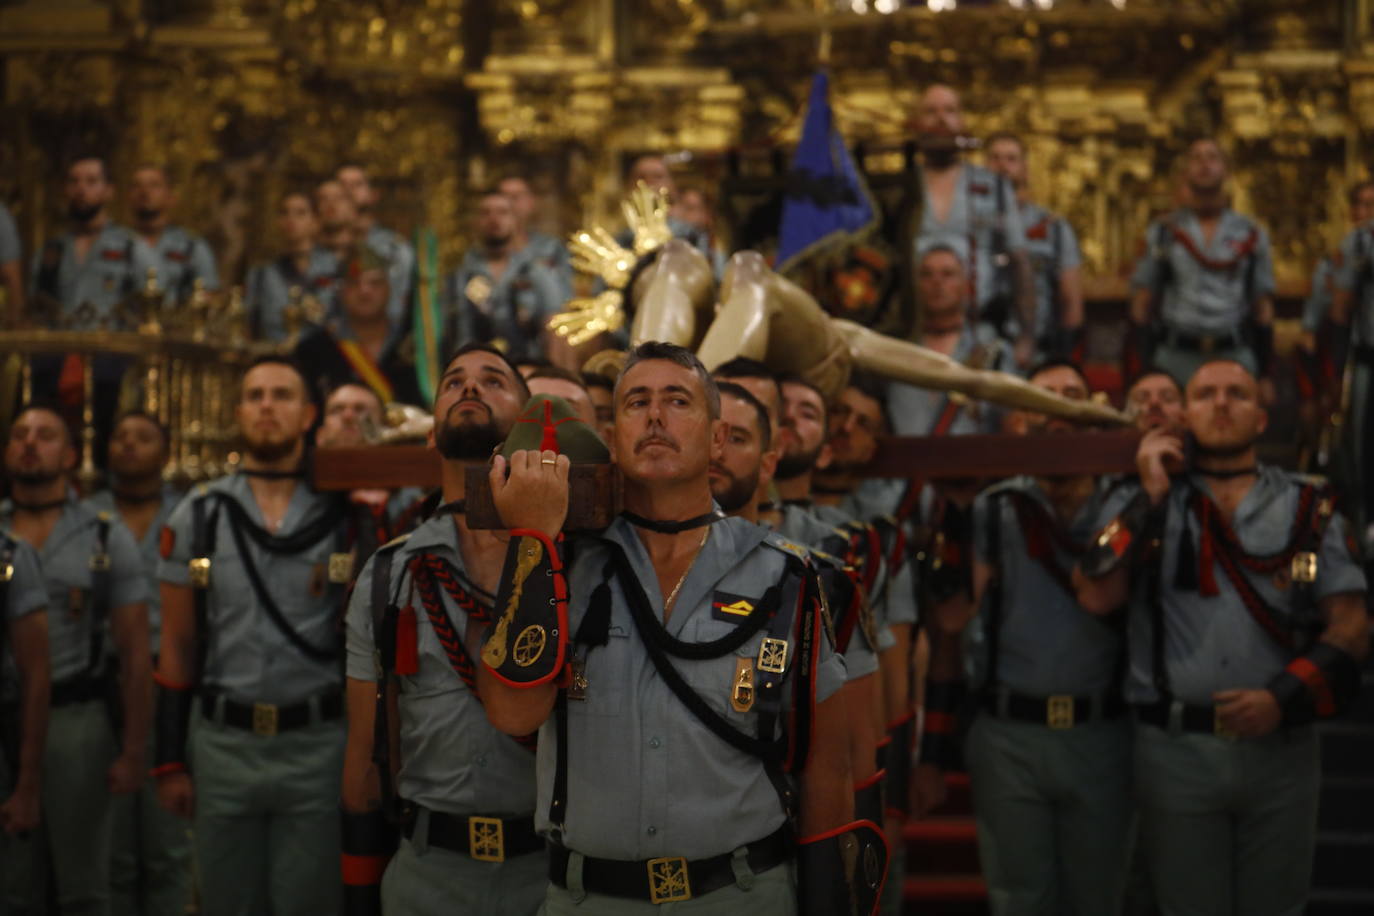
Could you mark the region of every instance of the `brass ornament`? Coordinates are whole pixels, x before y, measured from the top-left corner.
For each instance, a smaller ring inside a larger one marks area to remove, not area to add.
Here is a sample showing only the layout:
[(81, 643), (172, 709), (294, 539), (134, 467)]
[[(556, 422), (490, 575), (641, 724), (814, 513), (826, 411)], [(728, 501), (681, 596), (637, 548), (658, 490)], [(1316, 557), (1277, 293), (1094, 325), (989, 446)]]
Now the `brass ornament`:
[(752, 707), (755, 699), (754, 667), (752, 659), (737, 657), (735, 669), (731, 683), (730, 699), (732, 708), (738, 713), (748, 713)]
[(469, 850), (471, 858), (482, 861), (501, 862), (505, 861), (504, 840), (504, 823), (497, 818), (469, 816)]
[(758, 653), (757, 666), (760, 671), (772, 674), (783, 674), (786, 669), (789, 645), (787, 640), (769, 637), (763, 640)]
[(354, 563), (353, 554), (348, 552), (331, 553), (328, 562), (328, 573), (329, 581), (334, 584), (348, 584), (353, 577)]
[(544, 548), (542, 543), (536, 538), (526, 536), (521, 538), (518, 546), (519, 556), (514, 574), (512, 591), (504, 611), (482, 649), (482, 660), (491, 667), (497, 668), (504, 664), (508, 653), (508, 632), (517, 611), (525, 581), (542, 560)]
[(520, 632), (515, 641), (511, 651), (511, 655), (516, 665), (522, 667), (528, 667), (534, 664), (542, 655), (547, 644), (547, 637), (545, 629), (538, 625), (530, 625)]

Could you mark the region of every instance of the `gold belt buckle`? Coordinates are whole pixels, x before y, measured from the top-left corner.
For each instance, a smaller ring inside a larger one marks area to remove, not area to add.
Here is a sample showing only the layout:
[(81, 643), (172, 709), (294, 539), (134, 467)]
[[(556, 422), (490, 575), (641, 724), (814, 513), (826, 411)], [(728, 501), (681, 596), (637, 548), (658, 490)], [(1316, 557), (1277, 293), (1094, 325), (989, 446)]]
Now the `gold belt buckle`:
[(499, 818), (469, 816), (469, 845), (471, 858), (478, 860), (498, 863), (505, 861), (503, 823)]
[(787, 640), (768, 637), (763, 640), (758, 654), (757, 665), (759, 670), (773, 674), (781, 674), (785, 672), (789, 645)]
[(89, 567), (92, 572), (108, 572), (111, 568), (111, 559), (109, 554), (105, 553), (100, 553), (91, 555)]
[(278, 707), (272, 704), (257, 703), (253, 704), (253, 730), (255, 734), (266, 737), (275, 736), (278, 732)]
[(656, 904), (689, 900), (692, 896), (686, 859), (682, 857), (660, 857), (648, 861), (647, 866), (651, 903)]
[(189, 560), (188, 566), (190, 583), (195, 588), (205, 588), (209, 586), (211, 561), (209, 557), (197, 557)]
[(1223, 724), (1219, 707), (1214, 707), (1214, 718), (1213, 727), (1214, 735), (1225, 740), (1234, 740), (1238, 738), (1238, 734)]
[(1075, 725), (1075, 712), (1074, 697), (1070, 695), (1055, 695), (1048, 698), (1046, 716), (1046, 725), (1052, 729), (1069, 729)]
[(1290, 572), (1292, 582), (1308, 584), (1315, 582), (1318, 565), (1317, 555), (1312, 551), (1297, 552), (1292, 558)]

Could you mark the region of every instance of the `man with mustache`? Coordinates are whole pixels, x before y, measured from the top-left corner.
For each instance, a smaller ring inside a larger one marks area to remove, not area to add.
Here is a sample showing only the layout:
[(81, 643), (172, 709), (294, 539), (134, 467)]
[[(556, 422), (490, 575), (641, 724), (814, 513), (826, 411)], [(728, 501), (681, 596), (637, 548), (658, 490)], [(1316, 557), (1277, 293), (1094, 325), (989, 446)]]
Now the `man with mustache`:
[(1337, 714), (1357, 697), (1369, 637), (1365, 579), (1354, 538), (1335, 510), (1326, 484), (1257, 464), (1254, 444), (1268, 423), (1254, 375), (1237, 361), (1213, 360), (1202, 364), (1186, 386), (1185, 423), (1197, 443), (1190, 467), (1179, 434), (1164, 428), (1148, 431), (1138, 449), (1139, 484), (1119, 487), (1099, 517), (1105, 524), (1073, 574), (1080, 604), (1095, 615), (1115, 615), (1125, 605), (1130, 656), (1123, 690), (1136, 718), (1134, 768), (1140, 819), (1140, 841), (1163, 916), (1198, 913), (1263, 916), (1303, 912), (1310, 882), (1320, 774), (1315, 720)]
[(176, 196), (166, 169), (156, 164), (144, 164), (134, 170), (131, 181), (130, 201), (135, 219), (135, 229), (141, 242), (147, 246), (157, 271), (157, 282), (171, 305), (184, 305), (190, 298), (198, 280), (207, 292), (219, 290), (218, 271), (213, 253), (204, 239), (180, 226), (169, 223), (169, 212), (176, 202)]
[[(881, 838), (871, 828), (851, 823), (853, 800), (841, 689), (846, 673), (824, 633), (818, 584), (801, 550), (741, 519), (724, 519), (713, 509), (708, 473), (726, 438), (715, 385), (690, 350), (654, 341), (634, 348), (617, 383), (613, 454), (624, 480), (624, 513), (599, 537), (578, 542), (567, 571), (555, 542), (568, 511), (568, 457), (530, 450), (496, 461), (491, 474), (494, 501), (513, 536), (496, 603), (506, 613), (484, 633), (469, 633), (484, 655), (479, 677), (489, 719), (509, 735), (540, 729), (536, 819), (553, 843), (545, 913), (649, 914), (664, 902), (680, 913), (781, 914), (849, 911), (851, 892), (872, 898), (882, 881)], [(843, 833), (860, 843), (858, 868), (846, 874), (837, 861)], [(799, 890), (787, 864), (795, 860)]]
[[(1069, 575), (1096, 528), (1107, 489), (1089, 475), (1070, 477), (1013, 477), (982, 492), (973, 505), (973, 594), (955, 594), (930, 608), (926, 616), (932, 651), (926, 694), (927, 721), (917, 782), (923, 807), (944, 796), (941, 771), (959, 758), (957, 721), (968, 706), (977, 707), (964, 752), (973, 784), (981, 860), (994, 912), (1051, 916), (1119, 911), (1127, 872), (1130, 826), (1130, 729), (1116, 679), (1124, 646), (1120, 630), (1092, 617), (1079, 606)], [(1033, 370), (1029, 381), (1068, 398), (1087, 399), (1090, 389), (1077, 365), (1056, 359)], [(1025, 413), (1017, 424), (1028, 435), (1053, 435), (1073, 431), (1071, 422)]]
[(237, 472), (195, 488), (173, 513), (163, 531), (161, 549), (162, 642), (158, 670), (157, 741), (154, 772), (162, 806), (193, 821), (201, 888), (201, 912), (209, 916), (334, 913), (339, 903), (337, 805), (344, 739), (338, 612), (353, 569), (344, 498), (314, 491), (305, 480), (305, 437), (317, 414), (303, 371), (282, 356), (261, 357), (244, 373), (235, 412), (243, 443), (243, 459)]
[[(1034, 282), (1015, 190), (1007, 179), (984, 168), (963, 161), (960, 149), (965, 127), (959, 94), (946, 85), (933, 85), (920, 98), (916, 120), (922, 157), (923, 204), (920, 224), (913, 240), (912, 261), (918, 265), (922, 253), (936, 245), (948, 247), (969, 263), (974, 318), (1000, 335), (1013, 319), (1018, 330), (1015, 353), (1018, 366), (1027, 366), (1036, 348), (1033, 333), (1036, 304)], [(924, 303), (918, 291), (918, 302), (922, 312), (918, 326), (924, 322)]]
[(1126, 399), (1127, 409), (1134, 412), (1137, 429), (1143, 432), (1158, 428), (1170, 429), (1178, 433), (1184, 429), (1183, 391), (1168, 373), (1157, 369), (1148, 369), (1127, 388)]
[[(548, 867), (542, 839), (534, 832), (535, 760), (532, 744), (500, 733), (486, 719), (473, 675), (476, 658), (466, 654), (461, 640), (473, 620), (489, 620), (507, 546), (506, 532), (469, 529), (465, 514), (465, 470), (483, 465), (509, 433), (530, 393), (513, 365), (496, 349), (474, 343), (459, 350), (443, 372), (434, 408), (435, 425), (430, 445), (442, 456), (442, 508), (407, 537), (384, 546), (366, 566), (353, 593), (347, 616), (349, 737), (343, 775), (344, 882), (352, 913), (382, 912), (423, 916), (462, 912), (531, 916), (543, 899)], [(386, 817), (400, 813), (403, 841), (387, 865), (395, 829)], [(373, 735), (394, 735), (400, 759), (390, 760), (391, 746), (378, 747)]]
[(850, 760), (855, 786), (855, 817), (883, 824), (882, 777), (875, 753), (879, 734), (883, 731), (880, 681), (874, 677), (878, 670), (876, 624), (858, 573), (840, 559), (850, 546), (851, 534), (804, 512), (782, 517), (780, 525), (761, 520), (759, 494), (771, 479), (778, 456), (766, 407), (746, 389), (733, 383), (720, 382), (721, 418), (728, 428), (720, 458), (712, 461), (710, 472), (712, 495), (726, 514), (760, 524), (809, 549), (825, 589), (839, 652), (846, 661), (846, 684), (842, 691), (848, 712)]
[(151, 691), (146, 591), (138, 549), (130, 534), (108, 514), (99, 514), (80, 503), (67, 480), (78, 458), (69, 427), (53, 409), (30, 404), (20, 410), (11, 427), (4, 458), (12, 495), (0, 505), (0, 528), (10, 530), (37, 550), (47, 593), (51, 683), (51, 705), (43, 763), (42, 828), (5, 851), (7, 898), (12, 912), (42, 912), (51, 876), (61, 913), (109, 914), (111, 796), (135, 792), (144, 780)]
[[(161, 632), (161, 608), (158, 575), (161, 532), (182, 494), (164, 482), (163, 473), (170, 454), (168, 430), (153, 416), (142, 412), (128, 412), (117, 418), (109, 445), (110, 486), (86, 499), (85, 505), (118, 519), (139, 546), (142, 574), (148, 590), (148, 613), (152, 659), (158, 658)], [(181, 916), (190, 900), (191, 852), (185, 823), (158, 805), (155, 780), (148, 776), (137, 792), (114, 800), (111, 891), (113, 916)], [(154, 741), (150, 730), (148, 750), (151, 759)]]

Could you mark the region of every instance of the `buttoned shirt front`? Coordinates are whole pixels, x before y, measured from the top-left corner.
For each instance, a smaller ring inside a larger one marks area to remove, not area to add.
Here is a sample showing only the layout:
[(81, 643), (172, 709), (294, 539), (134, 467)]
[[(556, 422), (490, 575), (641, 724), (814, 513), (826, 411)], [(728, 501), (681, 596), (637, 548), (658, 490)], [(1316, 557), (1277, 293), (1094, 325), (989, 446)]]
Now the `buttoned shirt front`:
[[(94, 673), (91, 665), (104, 659), (92, 659), (94, 601), (103, 600), (108, 611), (146, 601), (147, 590), (137, 545), (128, 530), (111, 517), (103, 551), (110, 563), (107, 595), (96, 596), (93, 559), (101, 554), (98, 513), (77, 501), (74, 491), (69, 491), (65, 507), (38, 553), (48, 599), (48, 635), (52, 683), (57, 684), (86, 673)], [(12, 526), (14, 506), (9, 499), (0, 504), (0, 528)], [(106, 619), (101, 636), (107, 652), (112, 646)]]
[[(1198, 557), (1198, 519), (1187, 507), (1192, 487), (1208, 493), (1206, 479), (1193, 475), (1185, 483), (1175, 483), (1168, 496), (1158, 575), (1158, 591), (1162, 606), (1165, 674), (1173, 697), (1196, 705), (1211, 705), (1216, 691), (1241, 688), (1262, 688), (1287, 665), (1293, 653), (1279, 645), (1254, 619), (1227, 574), (1215, 563), (1214, 576), (1220, 594), (1205, 597), (1198, 589), (1179, 589), (1177, 580), (1181, 537), (1188, 536)], [(1329, 595), (1366, 591), (1365, 575), (1346, 543), (1344, 522), (1338, 515), (1330, 521), (1319, 547), (1314, 545), (1317, 561), (1316, 581), (1306, 590), (1295, 586), (1285, 568), (1270, 576), (1241, 570), (1265, 603), (1282, 615), (1281, 625), (1316, 620), (1316, 602)], [(1289, 544), (1299, 509), (1300, 479), (1275, 468), (1262, 466), (1260, 474), (1235, 511), (1231, 525), (1246, 553), (1258, 556), (1280, 553)], [(1125, 691), (1127, 701), (1140, 703), (1156, 701), (1153, 664), (1154, 630), (1143, 577), (1156, 575), (1155, 570), (1140, 569), (1132, 596), (1127, 637), (1130, 655)], [(1128, 481), (1113, 491), (1098, 519), (1103, 527), (1137, 494), (1140, 484)]]
[[(229, 508), (217, 505), (212, 491), (237, 502), (255, 525), (265, 525), (247, 476), (236, 473), (196, 488), (175, 508), (166, 526), (169, 532), (158, 574), (161, 581), (180, 586), (192, 586), (189, 563), (193, 556), (193, 502), (205, 499), (206, 528), (212, 532), (206, 630), (199, 635), (206, 647), (202, 686), (242, 703), (266, 702), (285, 706), (340, 689), (341, 673), (339, 661), (312, 658), (290, 642), (259, 601), (233, 536)], [(344, 596), (344, 584), (329, 582), (329, 555), (343, 550), (341, 524), (319, 541), (296, 554), (275, 554), (258, 545), (246, 532), (243, 536), (251, 561), (286, 622), (306, 643), (323, 651), (338, 644), (338, 620)], [(317, 493), (301, 482), (296, 486), (275, 535), (286, 538), (328, 514), (338, 499), (337, 495)]]
[(1268, 233), (1253, 220), (1227, 208), (1221, 213), (1210, 240), (1205, 240), (1200, 222), (1193, 210), (1181, 209), (1150, 225), (1147, 236), (1148, 248), (1132, 275), (1131, 287), (1160, 293), (1163, 300), (1156, 303), (1160, 320), (1170, 328), (1193, 334), (1219, 334), (1239, 332), (1258, 298), (1274, 294), (1275, 286)]
[[(455, 814), (510, 817), (531, 815), (535, 807), (535, 755), (490, 725), (481, 703), (453, 667), (417, 594), (408, 568), (413, 559), (426, 554), (447, 562), (456, 571), (458, 584), (467, 594), (489, 608), (494, 600), (467, 577), (452, 516), (444, 514), (423, 523), (392, 554), (388, 598), (398, 605), (410, 605), (417, 614), (417, 673), (397, 676), (400, 754), (399, 796), (429, 809)], [(378, 678), (372, 602), (374, 577), (378, 567), (375, 556), (364, 569), (352, 593), (347, 614), (347, 677), (374, 683)], [(460, 640), (466, 637), (470, 616), (440, 585), (439, 599)]]
[[(585, 663), (585, 699), (567, 699), (567, 808), (562, 840), (567, 847), (588, 856), (627, 860), (674, 856), (696, 859), (722, 854), (773, 834), (785, 822), (784, 810), (760, 760), (724, 742), (699, 721), (659, 676), (633, 621), (619, 577), (604, 578), (609, 556), (607, 546), (594, 539), (577, 544), (570, 572), (569, 625), (576, 634), (597, 587), (607, 584), (611, 605), (607, 645), (576, 648)], [(681, 585), (665, 629), (672, 636), (690, 643), (711, 642), (735, 630), (737, 619), (719, 619), (713, 605), (726, 596), (755, 603), (786, 573), (789, 552), (762, 543), (774, 535), (740, 518), (717, 521)], [(758, 732), (758, 711), (737, 712), (730, 703), (738, 660), (756, 658), (767, 632), (760, 632), (725, 657), (698, 661), (669, 659), (694, 691), (734, 728), (752, 736)], [(653, 566), (633, 526), (618, 518), (603, 535), (622, 548), (653, 609), (661, 609), (664, 601)], [(553, 787), (558, 746), (557, 728), (551, 718), (539, 734), (537, 827), (549, 830), (547, 814)], [(816, 703), (832, 696), (845, 682), (845, 666), (824, 635), (817, 633)], [(789, 651), (789, 673), (782, 686), (784, 710), (790, 707), (797, 652), (794, 642)]]

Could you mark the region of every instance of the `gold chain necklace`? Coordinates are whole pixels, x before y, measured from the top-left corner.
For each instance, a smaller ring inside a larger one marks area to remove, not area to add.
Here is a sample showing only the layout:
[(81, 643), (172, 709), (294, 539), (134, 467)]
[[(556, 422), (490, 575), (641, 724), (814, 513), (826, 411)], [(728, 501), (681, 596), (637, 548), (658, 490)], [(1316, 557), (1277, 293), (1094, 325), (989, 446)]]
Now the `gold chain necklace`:
[(685, 570), (670, 593), (664, 605), (664, 615), (665, 621), (671, 612), (678, 594), (708, 538), (710, 530), (709, 524), (703, 532), (703, 536)]

